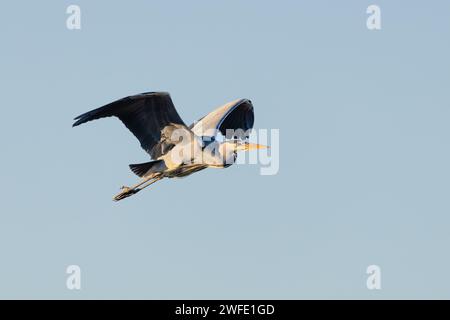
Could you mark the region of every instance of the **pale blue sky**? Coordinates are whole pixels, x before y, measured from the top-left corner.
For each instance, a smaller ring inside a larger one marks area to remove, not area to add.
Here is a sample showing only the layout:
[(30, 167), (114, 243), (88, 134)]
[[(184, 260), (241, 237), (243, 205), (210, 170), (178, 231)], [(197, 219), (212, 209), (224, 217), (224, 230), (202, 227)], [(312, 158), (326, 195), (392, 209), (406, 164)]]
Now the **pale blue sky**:
[[(450, 241), (450, 114), (449, 110), (450, 56), (450, 1), (120, 1), (52, 1), (3, 1), (0, 10), (2, 114), (0, 132), (2, 143), (0, 201), (0, 298), (378, 298), (450, 298), (450, 259), (447, 251)], [(121, 185), (136, 181), (127, 164), (148, 160), (137, 141), (115, 118), (72, 128), (72, 117), (126, 95), (157, 90), (169, 91), (182, 117), (189, 123), (222, 103), (241, 97), (251, 99), (256, 109), (255, 128), (279, 128), (281, 141), (280, 170), (277, 176), (260, 176), (258, 165), (234, 166), (224, 170), (206, 170), (182, 180), (164, 181), (128, 200), (116, 204), (110, 200)], [(65, 268), (72, 263), (82, 268), (82, 291), (67, 291)], [(382, 269), (382, 291), (369, 291), (366, 287), (366, 266), (377, 263)], [(382, 13), (382, 31), (369, 31), (366, 27), (366, 7), (378, 3)], [(82, 11), (82, 30), (66, 30), (67, 5), (79, 4)]]

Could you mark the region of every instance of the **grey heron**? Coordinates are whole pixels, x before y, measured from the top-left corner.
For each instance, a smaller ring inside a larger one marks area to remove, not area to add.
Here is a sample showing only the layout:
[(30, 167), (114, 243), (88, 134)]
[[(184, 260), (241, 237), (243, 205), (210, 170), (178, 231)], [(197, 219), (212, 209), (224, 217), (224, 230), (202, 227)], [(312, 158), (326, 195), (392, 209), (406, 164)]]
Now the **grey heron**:
[[(238, 151), (245, 151), (267, 147), (257, 144), (249, 143), (248, 138), (254, 122), (254, 114), (252, 102), (247, 99), (238, 99), (222, 106), (203, 117), (189, 126), (185, 124), (177, 112), (168, 92), (148, 92), (123, 98), (83, 114), (75, 118), (74, 127), (89, 121), (114, 116), (120, 119), (139, 141), (141, 146), (150, 156), (153, 161), (137, 164), (129, 164), (130, 169), (143, 180), (131, 187), (122, 187), (120, 193), (113, 198), (116, 202), (136, 193), (156, 182), (164, 178), (184, 177), (209, 167), (214, 168), (226, 168), (235, 162)], [(217, 139), (219, 135), (224, 139)]]

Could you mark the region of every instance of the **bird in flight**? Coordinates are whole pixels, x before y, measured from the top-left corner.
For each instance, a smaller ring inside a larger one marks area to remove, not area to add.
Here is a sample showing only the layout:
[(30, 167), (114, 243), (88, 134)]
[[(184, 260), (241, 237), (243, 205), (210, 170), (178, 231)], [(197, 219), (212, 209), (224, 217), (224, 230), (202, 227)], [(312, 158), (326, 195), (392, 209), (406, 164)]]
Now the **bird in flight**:
[(97, 119), (114, 116), (120, 119), (124, 124), (138, 139), (142, 148), (150, 155), (153, 161), (137, 164), (130, 164), (130, 169), (143, 180), (131, 187), (122, 186), (121, 192), (112, 199), (118, 201), (133, 195), (152, 184), (164, 178), (184, 177), (206, 168), (225, 168), (234, 163), (237, 157), (237, 152), (265, 148), (266, 146), (247, 142), (254, 122), (254, 114), (252, 102), (247, 99), (239, 99), (228, 103), (213, 111), (189, 126), (185, 124), (177, 112), (169, 93), (163, 92), (149, 92), (126, 97), (76, 117), (73, 127)]

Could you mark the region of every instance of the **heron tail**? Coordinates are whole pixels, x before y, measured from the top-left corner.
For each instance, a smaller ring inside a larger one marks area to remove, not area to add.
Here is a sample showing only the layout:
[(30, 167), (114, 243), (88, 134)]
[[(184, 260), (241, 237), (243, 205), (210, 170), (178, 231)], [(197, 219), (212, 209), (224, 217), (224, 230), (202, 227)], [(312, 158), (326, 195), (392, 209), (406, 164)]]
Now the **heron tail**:
[(151, 173), (155, 173), (165, 171), (163, 170), (167, 169), (163, 160), (154, 160), (156, 161), (145, 162), (147, 163), (135, 164), (130, 164), (129, 166), (130, 168), (133, 172), (134, 173), (140, 177), (143, 177)]

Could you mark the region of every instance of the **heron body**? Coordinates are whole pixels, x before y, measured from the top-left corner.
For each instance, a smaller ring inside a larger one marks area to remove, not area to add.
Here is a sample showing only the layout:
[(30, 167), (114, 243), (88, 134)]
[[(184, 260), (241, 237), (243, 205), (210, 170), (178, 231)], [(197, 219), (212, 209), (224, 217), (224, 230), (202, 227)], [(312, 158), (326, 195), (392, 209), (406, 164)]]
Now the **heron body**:
[[(76, 117), (73, 126), (77, 126), (83, 123), (101, 118), (115, 116), (121, 120), (140, 142), (141, 146), (150, 156), (153, 160), (149, 162), (130, 165), (131, 170), (143, 180), (132, 187), (122, 187), (122, 192), (113, 198), (117, 201), (129, 197), (157, 181), (165, 178), (184, 177), (201, 170), (208, 168), (225, 168), (233, 164), (237, 157), (237, 152), (263, 148), (264, 146), (248, 143), (247, 140), (254, 123), (253, 105), (249, 99), (241, 99), (230, 102), (208, 114), (188, 127), (178, 114), (169, 94), (164, 92), (148, 92), (124, 98)], [(217, 136), (223, 136), (223, 141), (218, 141)]]

